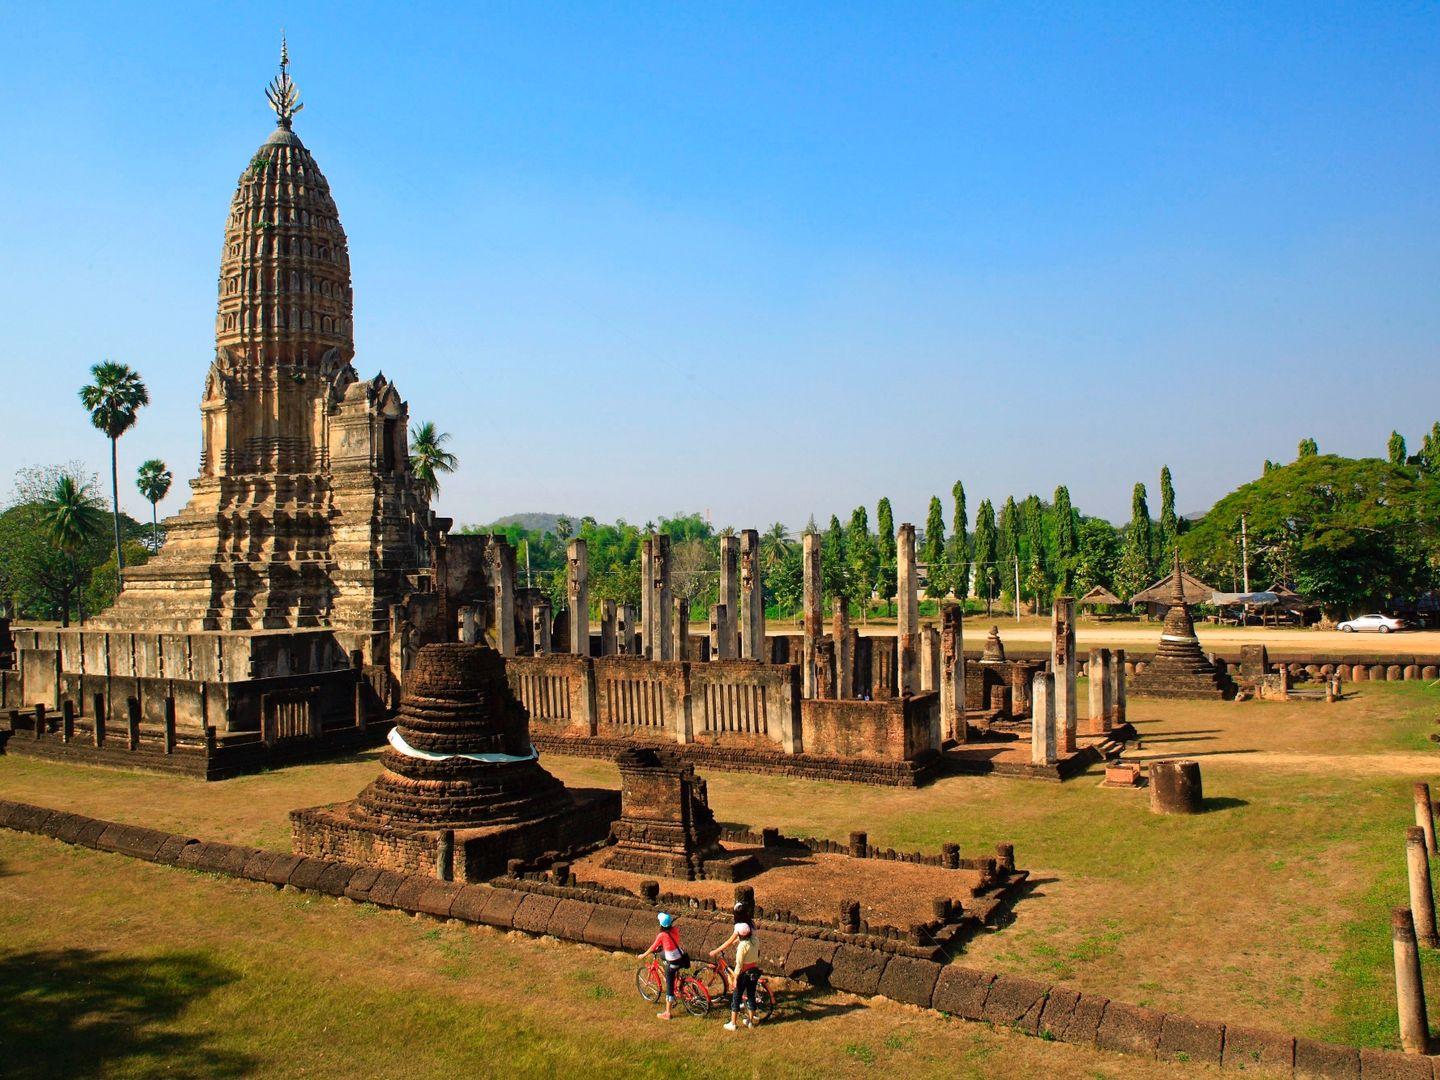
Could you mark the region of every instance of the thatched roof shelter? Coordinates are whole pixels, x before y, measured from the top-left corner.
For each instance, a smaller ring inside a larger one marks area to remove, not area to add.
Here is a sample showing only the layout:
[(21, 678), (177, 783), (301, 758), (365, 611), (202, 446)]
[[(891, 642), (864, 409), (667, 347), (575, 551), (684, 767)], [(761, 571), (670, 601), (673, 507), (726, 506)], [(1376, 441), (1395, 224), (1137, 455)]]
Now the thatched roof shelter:
[[(1157, 604), (1167, 608), (1170, 606), (1172, 591), (1172, 573), (1167, 573), (1150, 586), (1130, 598), (1129, 604)], [(1215, 589), (1183, 569), (1181, 575), (1185, 603), (1189, 605), (1207, 603)]]
[(1102, 586), (1097, 585), (1078, 600), (1077, 605), (1081, 607), (1100, 605), (1119, 605), (1123, 603), (1114, 593)]

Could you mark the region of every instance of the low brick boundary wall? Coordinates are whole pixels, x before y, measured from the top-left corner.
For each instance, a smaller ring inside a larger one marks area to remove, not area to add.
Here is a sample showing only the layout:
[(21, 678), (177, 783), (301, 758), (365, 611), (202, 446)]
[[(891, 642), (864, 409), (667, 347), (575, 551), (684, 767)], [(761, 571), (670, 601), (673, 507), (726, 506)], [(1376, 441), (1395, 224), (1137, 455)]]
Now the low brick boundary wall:
[[(879, 995), (963, 1019), (1010, 1027), (1029, 1035), (1149, 1058), (1208, 1063), (1228, 1069), (1328, 1080), (1440, 1078), (1440, 1059), (1385, 1050), (1361, 1049), (1154, 1010), (1056, 984), (835, 941), (799, 936), (761, 920), (762, 964), (770, 973), (866, 997)], [(654, 912), (649, 907), (623, 908), (521, 890), (439, 881), (427, 875), (405, 875), (369, 867), (198, 839), (0, 799), (0, 826), (162, 864), (314, 891), (401, 910), (633, 952), (646, 948), (654, 938)], [(730, 922), (683, 915), (675, 920), (683, 939), (699, 943), (692, 956), (719, 946), (731, 931)]]

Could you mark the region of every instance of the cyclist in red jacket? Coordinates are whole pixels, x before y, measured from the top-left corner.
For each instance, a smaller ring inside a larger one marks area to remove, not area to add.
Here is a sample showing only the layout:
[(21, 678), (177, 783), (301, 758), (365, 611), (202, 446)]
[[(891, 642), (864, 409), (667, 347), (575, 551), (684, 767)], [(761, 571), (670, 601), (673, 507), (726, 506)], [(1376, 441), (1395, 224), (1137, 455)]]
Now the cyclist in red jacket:
[(658, 1018), (668, 1020), (672, 1019), (672, 1009), (675, 999), (675, 984), (677, 973), (684, 966), (685, 954), (680, 942), (678, 932), (673, 926), (674, 919), (669, 913), (661, 912), (657, 918), (661, 928), (655, 940), (649, 948), (639, 956), (643, 959), (658, 952), (663, 962), (666, 1002), (664, 1011), (657, 1014)]

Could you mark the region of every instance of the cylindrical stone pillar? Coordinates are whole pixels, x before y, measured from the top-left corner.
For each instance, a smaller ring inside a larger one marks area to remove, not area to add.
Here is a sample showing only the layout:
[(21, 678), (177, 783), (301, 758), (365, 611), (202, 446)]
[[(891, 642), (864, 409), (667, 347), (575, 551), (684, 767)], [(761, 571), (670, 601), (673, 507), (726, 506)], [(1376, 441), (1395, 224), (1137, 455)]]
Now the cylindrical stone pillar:
[(1425, 833), (1421, 827), (1415, 826), (1406, 829), (1406, 850), (1410, 905), (1416, 936), (1420, 942), (1430, 948), (1440, 947), (1440, 938), (1437, 938), (1435, 908)]
[(437, 840), (436, 851), (436, 877), (442, 881), (453, 881), (454, 851), (454, 831), (450, 829), (441, 830)]
[(1152, 811), (1161, 814), (1199, 814), (1203, 808), (1203, 788), (1199, 761), (1184, 759), (1170, 759), (1151, 762), (1149, 773)]
[(1393, 912), (1392, 929), (1398, 1017), (1403, 1051), (1410, 1054), (1426, 1054), (1429, 1048), (1428, 1022), (1416, 933), (1410, 908), (1396, 907)]
[(813, 700), (817, 695), (818, 673), (817, 645), (823, 633), (822, 553), (821, 535), (817, 532), (807, 532), (802, 538), (802, 620), (803, 640), (802, 667), (802, 697)]
[(1435, 825), (1432, 800), (1428, 783), (1419, 782), (1414, 785), (1415, 816), (1416, 823), (1424, 832), (1426, 851), (1432, 855), (1437, 853)]
[(1127, 687), (1126, 654), (1124, 649), (1114, 649), (1111, 655), (1111, 700), (1112, 720), (1115, 725), (1127, 723)]
[(1056, 707), (1054, 691), (1055, 675), (1049, 672), (1036, 672), (1033, 677), (1031, 700), (1032, 726), (1032, 764), (1048, 766), (1057, 764), (1058, 759), (1058, 741)]

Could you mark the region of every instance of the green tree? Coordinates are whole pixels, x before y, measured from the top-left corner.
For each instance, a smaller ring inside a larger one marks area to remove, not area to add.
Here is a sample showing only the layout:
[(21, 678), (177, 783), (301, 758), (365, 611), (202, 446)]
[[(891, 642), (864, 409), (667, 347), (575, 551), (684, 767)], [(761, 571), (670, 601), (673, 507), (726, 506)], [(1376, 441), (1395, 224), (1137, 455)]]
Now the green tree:
[(410, 433), (409, 466), (417, 488), (427, 503), (434, 500), (440, 489), (440, 475), (454, 473), (458, 465), (458, 456), (444, 448), (451, 438), (449, 433), (439, 431), (433, 422), (428, 421), (414, 425)]
[(1073, 595), (1075, 588), (1075, 576), (1078, 553), (1078, 515), (1074, 511), (1068, 487), (1061, 485), (1055, 489), (1052, 511), (1054, 522), (1054, 559), (1052, 568), (1057, 595)]
[(879, 593), (886, 603), (888, 612), (898, 587), (897, 551), (893, 513), (889, 497), (882, 497), (877, 506), (877, 541), (878, 563), (876, 580)]
[(1109, 522), (1096, 518), (1086, 518), (1081, 521), (1078, 531), (1078, 551), (1075, 564), (1075, 589), (1082, 594), (1098, 586), (1114, 590), (1123, 550), (1121, 536)]
[(1376, 458), (1350, 459), (1332, 455), (1311, 455), (1269, 473), (1222, 498), (1184, 538), (1184, 550), (1189, 564), (1214, 575), (1233, 573), (1239, 558), (1235, 542), (1242, 514), (1246, 517), (1253, 570), (1272, 582), (1288, 584), (1335, 615), (1383, 605), (1390, 598), (1414, 596), (1436, 586), (1436, 552), (1440, 550), (1440, 479)]
[(64, 555), (69, 565), (69, 572), (60, 584), (62, 624), (68, 626), (71, 596), (81, 579), (79, 556), (87, 544), (103, 532), (103, 510), (87, 484), (69, 475), (63, 475), (57, 482), (50, 496), (40, 504), (40, 522), (52, 544)]
[(783, 523), (776, 521), (770, 526), (761, 537), (762, 557), (766, 571), (773, 572), (778, 568), (792, 545), (792, 540), (788, 529)]
[(1267, 473), (1280, 466), (1272, 460), (1267, 458), (1263, 464), (1263, 473)]
[(1407, 461), (1407, 450), (1405, 438), (1397, 431), (1392, 430), (1387, 445), (1388, 460), (1391, 464), (1404, 466)]
[(977, 576), (976, 593), (985, 597), (987, 617), (991, 612), (993, 598), (999, 593), (1000, 583), (998, 568), (999, 551), (996, 517), (993, 505), (988, 498), (981, 502), (977, 513), (974, 544), (974, 559)]
[(929, 503), (921, 554), (921, 558), (927, 565), (927, 580), (926, 595), (934, 600), (943, 597), (948, 590), (948, 572), (945, 563), (946, 552), (944, 530), (945, 530), (943, 508), (939, 498), (932, 496)]
[(1116, 586), (1121, 599), (1127, 601), (1131, 596), (1147, 587), (1153, 581), (1155, 564), (1153, 547), (1152, 524), (1149, 514), (1146, 489), (1144, 483), (1136, 483), (1132, 495), (1132, 519), (1125, 532), (1121, 562), (1116, 577)]
[(158, 502), (164, 499), (170, 489), (173, 478), (164, 461), (157, 458), (144, 461), (137, 471), (137, 488), (152, 508), (152, 522), (151, 551), (158, 551), (160, 546), (158, 527)]
[(1175, 492), (1169, 466), (1162, 466), (1160, 477), (1161, 489), (1161, 509), (1159, 525), (1157, 558), (1162, 562), (1173, 549), (1179, 534), (1179, 524), (1175, 508)]
[(574, 524), (571, 518), (565, 515), (560, 515), (556, 517), (555, 530), (557, 538), (563, 542), (568, 541), (574, 533)]
[(845, 532), (837, 516), (832, 515), (822, 539), (821, 560), (822, 592), (825, 597), (834, 598), (848, 603), (853, 598), (854, 590), (851, 577)]
[(1423, 438), (1419, 458), (1419, 465), (1422, 472), (1428, 475), (1435, 475), (1440, 474), (1440, 421), (1437, 421)]
[(1023, 558), (1021, 513), (1014, 499), (1011, 495), (1001, 508), (998, 530), (998, 545), (1000, 593), (1008, 605), (1015, 600), (1014, 590), (1019, 565)]
[(1304, 458), (1317, 456), (1319, 452), (1317, 443), (1315, 439), (1306, 437), (1300, 441), (1297, 448), (1297, 458)]
[(868, 526), (868, 513), (862, 504), (853, 510), (846, 535), (846, 549), (849, 562), (851, 579), (857, 599), (861, 602), (862, 620), (868, 620), (868, 612), (878, 570), (878, 551)]
[(950, 585), (958, 600), (964, 602), (969, 593), (971, 568), (968, 532), (968, 520), (965, 489), (962, 482), (957, 480), (952, 487), (953, 509), (952, 525), (947, 554), (947, 560), (950, 576)]
[(148, 391), (137, 373), (127, 365), (106, 360), (91, 367), (92, 382), (82, 387), (78, 393), (83, 406), (89, 412), (92, 424), (108, 437), (111, 447), (112, 500), (115, 551), (117, 564), (116, 579), (119, 589), (124, 566), (122, 543), (121, 516), (118, 501), (118, 439), (134, 425), (140, 408), (149, 403)]
[(1035, 601), (1035, 608), (1037, 613), (1042, 609), (1043, 601), (1051, 595), (1051, 578), (1044, 536), (1044, 520), (1038, 497), (1030, 496), (1026, 501), (1025, 527), (1027, 554), (1027, 573), (1026, 582), (1028, 589)]

